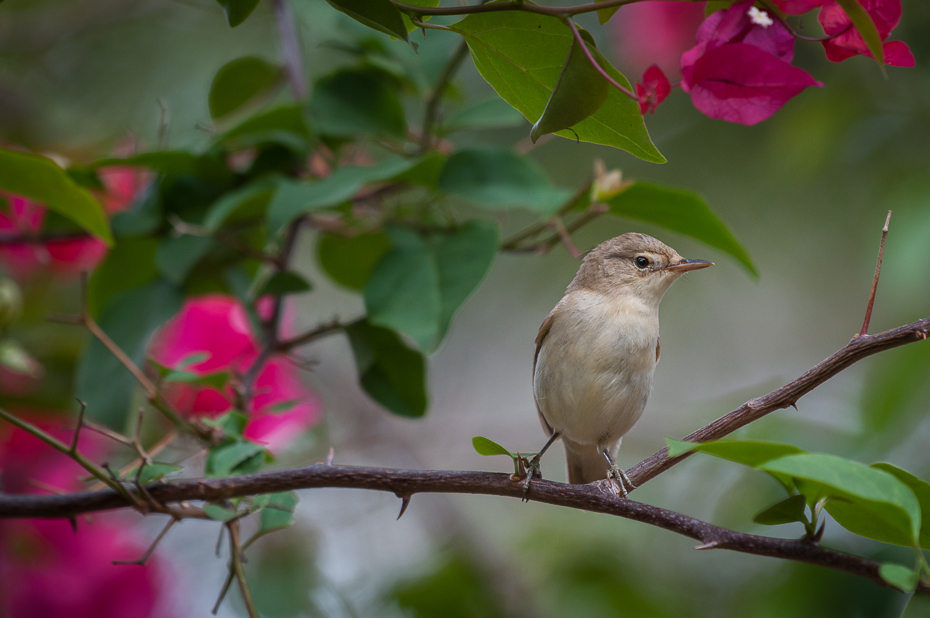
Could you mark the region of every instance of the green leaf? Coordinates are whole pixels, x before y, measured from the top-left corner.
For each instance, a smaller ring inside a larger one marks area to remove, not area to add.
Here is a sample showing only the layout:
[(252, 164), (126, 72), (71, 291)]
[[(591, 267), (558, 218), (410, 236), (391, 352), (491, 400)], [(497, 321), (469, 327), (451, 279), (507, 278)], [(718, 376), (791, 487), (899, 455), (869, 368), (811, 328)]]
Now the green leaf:
[(224, 146), (234, 149), (251, 148), (269, 143), (279, 144), (297, 152), (305, 152), (309, 150), (312, 134), (304, 117), (303, 107), (299, 105), (287, 105), (260, 112), (249, 118), (217, 137), (213, 147)]
[(441, 308), (438, 267), (427, 242), (414, 231), (404, 228), (393, 228), (389, 231), (394, 248), (384, 255), (376, 265), (364, 289), (364, 299), (368, 318), (372, 324), (404, 332), (417, 341), (423, 349), (428, 348), (436, 338)]
[(882, 541), (906, 545), (916, 545), (921, 525), (920, 504), (909, 487), (887, 472), (832, 455), (806, 453), (779, 458), (757, 466), (762, 470), (792, 477), (809, 502), (822, 498), (830, 498), (825, 508), (842, 526), (855, 533)]
[(914, 594), (909, 601), (901, 617), (902, 618), (927, 618), (930, 614), (930, 596), (923, 594)]
[[(137, 364), (141, 364), (144, 360), (150, 337), (156, 330), (181, 309), (183, 296), (177, 288), (164, 280), (158, 279), (143, 286), (122, 292), (114, 296), (101, 312), (98, 323), (104, 332)], [(130, 406), (135, 380), (126, 368), (97, 339), (91, 339), (78, 364), (76, 374), (76, 396), (87, 404), (87, 415), (115, 429), (121, 429)]]
[(921, 526), (919, 537), (919, 544), (924, 549), (930, 549), (930, 483), (922, 480), (912, 474), (893, 465), (888, 463), (875, 463), (870, 467), (887, 472), (909, 487), (914, 493), (920, 505), (922, 515)]
[(366, 319), (348, 325), (345, 329), (350, 341), (362, 387), (376, 401), (394, 414), (407, 417), (420, 417), (425, 414), (427, 406), (425, 386), (425, 362), (422, 354), (406, 346), (397, 334), (387, 329), (372, 325)]
[[(520, 11), (471, 14), (451, 27), (465, 37), (478, 71), (503, 99), (518, 110), (532, 123), (542, 116), (573, 43), (572, 31), (557, 18)], [(614, 88), (610, 88), (607, 100), (596, 113), (574, 126), (572, 131), (566, 129), (555, 133), (560, 136), (619, 148), (647, 161), (662, 163), (666, 160), (653, 145), (636, 102)], [(627, 89), (631, 87), (627, 79), (606, 61), (596, 50), (591, 50), (596, 60), (612, 78)]]
[[(543, 135), (571, 127), (595, 113), (607, 101), (610, 85), (591, 63), (577, 39), (573, 39), (567, 58), (542, 115), (532, 128), (530, 134), (533, 144)], [(596, 46), (588, 33), (581, 30), (580, 35), (591, 50), (596, 50)]]
[(293, 514), (298, 502), (297, 496), (292, 492), (282, 492), (268, 495), (268, 504), (261, 510), (259, 534), (263, 534), (288, 527), (294, 523)]
[(114, 296), (129, 289), (137, 288), (157, 278), (158, 270), (155, 264), (155, 256), (159, 241), (153, 238), (121, 238), (119, 243), (109, 252), (104, 262), (93, 271), (88, 283), (88, 302), (92, 316), (98, 316), (101, 309), (107, 305)]
[(272, 89), (283, 81), (283, 72), (280, 67), (256, 56), (246, 56), (230, 61), (218, 70), (212, 81), (208, 98), (209, 107), (212, 118), (218, 119), (228, 115), (239, 109), (255, 97)]
[(316, 80), (310, 100), (310, 112), (316, 129), (319, 133), (334, 137), (352, 137), (365, 134), (385, 135), (397, 138), (404, 138), (406, 134), (406, 123), (404, 109), (397, 94), (390, 86), (382, 73), (374, 70), (354, 69), (344, 69)]
[(443, 125), (443, 132), (447, 133), (465, 129), (483, 129), (506, 128), (522, 126), (526, 121), (520, 112), (497, 96), (493, 96), (475, 102), (459, 110), (448, 118)]
[[(148, 464), (143, 467), (139, 477), (139, 483), (142, 485), (147, 485), (164, 477), (169, 474), (182, 470), (184, 466), (180, 466), (168, 463), (155, 461), (151, 464)], [(126, 475), (127, 478), (135, 479), (135, 471), (133, 470)]]
[(238, 515), (237, 511), (233, 510), (214, 504), (208, 504), (204, 506), (204, 510), (207, 516), (216, 521), (223, 522), (227, 522), (235, 519)]
[(917, 585), (919, 574), (917, 571), (899, 564), (889, 563), (883, 563), (880, 568), (879, 574), (885, 582), (903, 592), (909, 593), (914, 591)]
[(350, 237), (324, 233), (320, 235), (317, 244), (317, 258), (322, 269), (333, 281), (350, 289), (361, 291), (367, 282), (376, 264), (391, 247), (390, 237), (385, 232), (372, 232)]
[(0, 190), (26, 197), (71, 220), (112, 247), (114, 241), (103, 208), (86, 189), (78, 185), (66, 172), (50, 159), (39, 155), (0, 148)]
[(222, 430), (226, 436), (233, 438), (242, 438), (245, 427), (248, 421), (248, 417), (240, 411), (233, 410), (213, 419), (205, 418), (200, 421), (207, 425)]
[(407, 228), (393, 228), (389, 230), (393, 247), (376, 265), (364, 289), (365, 306), (371, 323), (406, 333), (416, 340), (423, 350), (432, 351), (437, 347), (445, 334), (456, 311), (484, 277), (497, 251), (497, 227), (494, 223), (472, 220), (453, 232), (432, 234), (425, 238)]
[(214, 242), (212, 238), (208, 237), (189, 235), (184, 235), (174, 238), (167, 238), (160, 243), (155, 254), (155, 264), (160, 274), (167, 280), (176, 285), (182, 284), (197, 264), (210, 250), (213, 246)]
[(265, 215), (275, 189), (275, 182), (256, 182), (224, 194), (214, 202), (204, 217), (203, 225), (208, 232), (215, 232), (228, 222)]
[(399, 11), (389, 0), (326, 0), (330, 5), (363, 24), (369, 27), (405, 41), (409, 41), (406, 27)]
[(339, 168), (326, 178), (309, 183), (286, 180), (281, 180), (269, 205), (267, 214), (269, 233), (273, 238), (292, 220), (307, 213), (337, 206), (349, 200), (366, 184), (388, 180), (410, 170), (420, 163), (421, 159), (406, 159), (392, 158), (371, 167), (349, 166)]
[(244, 22), (259, 4), (259, 0), (216, 0), (224, 9), (226, 13), (228, 22), (231, 27), (235, 27)]
[(719, 249), (733, 257), (753, 275), (757, 277), (758, 273), (748, 254), (728, 229), (710, 209), (701, 197), (693, 192), (675, 189), (649, 183), (638, 182), (606, 201), (612, 214), (651, 223), (696, 239), (712, 247)]
[(884, 72), (884, 54), (882, 40), (877, 28), (872, 18), (866, 10), (864, 9), (859, 0), (837, 0), (837, 2), (848, 16), (866, 44), (873, 57)]
[(707, 17), (719, 10), (724, 10), (730, 8), (734, 2), (731, 0), (709, 0), (705, 6), (705, 17)]
[(777, 525), (798, 522), (805, 524), (809, 523), (805, 511), (806, 501), (804, 495), (795, 495), (781, 501), (757, 514), (753, 519), (754, 522), (763, 525)]
[(179, 382), (196, 386), (209, 387), (221, 391), (225, 388), (229, 380), (230, 376), (229, 372), (224, 371), (220, 371), (204, 374), (200, 374), (189, 371), (172, 371), (164, 376), (164, 382)]
[(278, 271), (273, 274), (261, 287), (255, 295), (256, 299), (269, 295), (279, 296), (306, 292), (312, 290), (312, 285), (301, 275), (292, 271)]
[(226, 477), (231, 475), (246, 462), (257, 455), (265, 454), (265, 448), (261, 445), (244, 440), (238, 440), (230, 444), (227, 444), (212, 448), (209, 453), (206, 463), (206, 475), (212, 477)]
[[(620, 6), (615, 6), (610, 8), (600, 9), (597, 12), (599, 23), (602, 25), (608, 22), (611, 18), (620, 8)], [(595, 2), (603, 2), (607, 0), (595, 0)]]
[(670, 457), (675, 457), (691, 451), (702, 452), (724, 459), (752, 467), (757, 467), (769, 461), (792, 455), (806, 453), (801, 449), (791, 445), (764, 442), (731, 440), (696, 443), (679, 441), (666, 437)]
[(487, 438), (480, 436), (475, 436), (472, 440), (474, 450), (479, 454), (485, 456), (506, 455), (515, 459), (516, 454), (511, 452), (499, 444)]
[(549, 214), (558, 208), (571, 194), (567, 191), (554, 189), (541, 169), (525, 157), (521, 157), (506, 149), (463, 149), (449, 157), (439, 177), (439, 187), (442, 191), (467, 198), (486, 208), (497, 209), (518, 204), (538, 212)]
[(37, 379), (41, 378), (43, 374), (43, 367), (20, 343), (12, 339), (0, 340), (0, 365), (10, 371)]

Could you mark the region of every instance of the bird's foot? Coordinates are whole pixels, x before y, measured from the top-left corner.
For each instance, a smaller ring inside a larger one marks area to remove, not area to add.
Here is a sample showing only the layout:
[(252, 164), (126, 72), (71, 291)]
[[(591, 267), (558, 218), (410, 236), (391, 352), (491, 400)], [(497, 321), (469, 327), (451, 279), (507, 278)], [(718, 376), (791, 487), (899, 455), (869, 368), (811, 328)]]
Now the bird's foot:
[(607, 478), (616, 493), (624, 498), (628, 496), (629, 491), (633, 491), (636, 487), (622, 469), (615, 464), (610, 467), (607, 474)]
[(525, 480), (523, 486), (523, 502), (529, 501), (526, 496), (533, 478), (542, 478), (540, 462), (541, 458), (540, 453), (527, 463), (525, 470)]

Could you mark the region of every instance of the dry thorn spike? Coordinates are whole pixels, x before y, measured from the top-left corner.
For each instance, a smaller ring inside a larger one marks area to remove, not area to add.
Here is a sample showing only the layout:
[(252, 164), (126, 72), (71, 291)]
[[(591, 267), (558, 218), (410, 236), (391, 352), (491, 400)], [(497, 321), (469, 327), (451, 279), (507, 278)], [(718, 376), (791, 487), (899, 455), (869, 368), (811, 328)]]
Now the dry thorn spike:
[(333, 465), (334, 457), (334, 449), (335, 448), (331, 447), (325, 461), (326, 466), (331, 466)]
[(398, 513), (397, 520), (399, 520), (403, 516), (407, 509), (410, 503), (411, 499), (411, 494), (403, 494), (397, 496), (402, 499), (402, 503), (399, 514)]
[(81, 430), (84, 424), (84, 419), (86, 408), (86, 403), (79, 399), (75, 398), (80, 406), (77, 425), (75, 429), (70, 449), (70, 452), (73, 456), (77, 451), (78, 443)]
[(696, 550), (707, 550), (714, 549), (719, 547), (721, 543), (717, 540), (712, 540), (694, 548)]
[(883, 260), (883, 255), (891, 217), (893, 212), (889, 210), (883, 227), (880, 245), (873, 282), (864, 319), (863, 324), (858, 336), (865, 336), (868, 330), (874, 303)]
[(131, 561), (112, 561), (112, 564), (117, 565), (132, 565), (145, 566), (145, 563), (152, 554), (160, 542), (166, 535), (173, 525), (180, 520), (176, 517), (172, 516), (168, 523), (156, 537), (152, 543), (142, 556), (139, 559)]

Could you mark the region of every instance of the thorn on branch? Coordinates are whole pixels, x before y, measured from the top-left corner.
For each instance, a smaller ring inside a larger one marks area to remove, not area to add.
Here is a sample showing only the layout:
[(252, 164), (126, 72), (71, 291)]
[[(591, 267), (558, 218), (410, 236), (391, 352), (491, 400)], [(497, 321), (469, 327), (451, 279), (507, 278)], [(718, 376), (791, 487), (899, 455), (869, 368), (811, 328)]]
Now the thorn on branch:
[(76, 516), (71, 515), (68, 519), (71, 525), (74, 534), (78, 534), (78, 521), (76, 517)]
[(878, 257), (871, 290), (863, 324), (858, 336), (865, 336), (868, 330), (874, 303), (880, 274), (882, 266), (883, 255), (891, 217), (893, 212), (889, 210), (883, 227)]
[(74, 432), (70, 449), (70, 453), (72, 456), (77, 453), (78, 443), (81, 430), (84, 424), (84, 419), (86, 408), (86, 403), (79, 399), (75, 398), (80, 406), (77, 425)]
[(403, 516), (407, 509), (410, 503), (411, 499), (411, 494), (397, 494), (400, 499), (401, 497), (402, 503), (399, 514), (398, 513), (397, 520), (399, 520)]
[(717, 540), (712, 540), (694, 548), (696, 550), (707, 550), (714, 549), (718, 548), (721, 544), (721, 542)]
[(335, 448), (331, 447), (327, 456), (325, 460), (325, 464), (328, 466), (332, 466), (334, 461), (334, 449)]

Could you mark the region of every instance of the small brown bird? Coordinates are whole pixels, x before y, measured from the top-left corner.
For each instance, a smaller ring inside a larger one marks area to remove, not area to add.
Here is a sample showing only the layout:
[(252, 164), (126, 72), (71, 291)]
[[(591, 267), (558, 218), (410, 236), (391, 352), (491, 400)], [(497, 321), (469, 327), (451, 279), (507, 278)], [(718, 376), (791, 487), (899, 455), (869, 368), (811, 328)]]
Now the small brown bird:
[(567, 458), (569, 483), (587, 483), (606, 478), (617, 484), (624, 497), (634, 487), (614, 459), (623, 437), (641, 417), (652, 388), (654, 372), (660, 353), (658, 310), (661, 299), (671, 284), (686, 272), (711, 266), (713, 262), (682, 258), (676, 251), (654, 238), (643, 234), (629, 233), (604, 242), (589, 252), (562, 299), (544, 321), (537, 336), (534, 363), (534, 394), (541, 423), (550, 439), (531, 462), (524, 488), (528, 490), (532, 476), (540, 476), (539, 463), (541, 456), (556, 439), (563, 438)]

